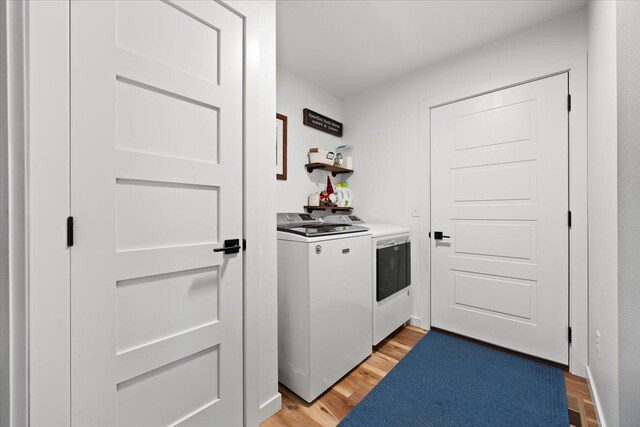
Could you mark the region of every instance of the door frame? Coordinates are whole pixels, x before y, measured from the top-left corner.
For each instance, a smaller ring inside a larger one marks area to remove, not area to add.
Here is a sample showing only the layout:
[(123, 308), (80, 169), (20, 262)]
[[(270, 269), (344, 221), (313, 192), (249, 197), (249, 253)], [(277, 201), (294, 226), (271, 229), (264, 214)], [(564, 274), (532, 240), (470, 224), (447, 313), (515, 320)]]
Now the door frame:
[[(516, 75), (506, 76), (452, 91), (448, 94), (427, 99), (421, 103), (421, 140), (423, 140), (421, 157), (426, 162), (422, 178), (424, 182), (431, 182), (431, 109), (445, 105), (563, 73), (568, 73), (569, 91), (572, 100), (569, 118), (569, 207), (572, 213), (572, 223), (569, 234), (569, 325), (572, 330), (572, 341), (569, 347), (569, 371), (585, 378), (588, 359), (588, 286), (587, 191), (587, 52), (567, 58), (563, 61), (546, 63), (535, 69)], [(420, 224), (420, 232), (419, 243), (426, 257), (422, 265), (421, 277), (425, 278), (418, 296), (418, 305), (421, 317), (413, 322), (425, 329), (431, 329), (431, 246), (428, 234), (431, 229), (431, 192), (430, 185), (424, 188), (421, 195), (421, 202), (427, 212)]]
[(27, 290), (24, 285), (27, 272), (26, 244), (27, 240), (26, 205), (26, 151), (25, 78), (23, 70), (26, 59), (24, 47), (25, 10), (23, 2), (3, 2), (0, 7), (0, 92), (7, 95), (0, 98), (0, 425), (26, 425), (28, 408), (27, 319)]
[[(25, 169), (28, 276), (26, 280), (28, 325), (26, 351), (28, 355), (28, 403), (25, 416), (32, 425), (70, 425), (70, 270), (71, 253), (66, 246), (66, 219), (69, 215), (70, 87), (69, 58), (70, 16), (69, 0), (53, 0), (45, 2), (25, 2), (25, 65), (23, 71), (25, 77), (26, 153)], [(268, 221), (260, 221), (261, 216), (244, 214), (244, 237), (248, 242), (244, 267), (244, 425), (256, 425), (280, 409), (281, 399), (277, 383), (277, 341), (276, 294), (275, 248), (276, 244), (275, 205), (263, 196), (273, 193), (275, 165), (267, 166), (259, 159), (275, 157), (275, 147), (271, 144), (275, 131), (275, 3), (227, 1), (220, 3), (244, 20), (244, 88), (245, 92), (243, 149), (244, 155), (244, 179), (243, 200), (245, 212), (260, 211)]]

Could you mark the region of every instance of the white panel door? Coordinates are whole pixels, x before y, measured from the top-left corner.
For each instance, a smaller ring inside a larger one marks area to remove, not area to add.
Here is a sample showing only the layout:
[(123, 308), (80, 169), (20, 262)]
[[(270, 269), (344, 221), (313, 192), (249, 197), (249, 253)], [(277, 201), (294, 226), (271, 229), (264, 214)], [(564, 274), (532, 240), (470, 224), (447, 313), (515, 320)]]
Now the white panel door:
[[(567, 109), (568, 75), (562, 74), (436, 108), (431, 111), (431, 180), (432, 214), (431, 225), (432, 325), (447, 330), (507, 348), (563, 364), (568, 364), (568, 114)], [(442, 232), (446, 237), (436, 241), (435, 231)]]
[(242, 253), (228, 254), (214, 251), (227, 239), (242, 239), (242, 194), (243, 20), (214, 1), (71, 1), (71, 211), (75, 219), (75, 243), (71, 253), (72, 300), (71, 365), (72, 421), (75, 426), (242, 426)]

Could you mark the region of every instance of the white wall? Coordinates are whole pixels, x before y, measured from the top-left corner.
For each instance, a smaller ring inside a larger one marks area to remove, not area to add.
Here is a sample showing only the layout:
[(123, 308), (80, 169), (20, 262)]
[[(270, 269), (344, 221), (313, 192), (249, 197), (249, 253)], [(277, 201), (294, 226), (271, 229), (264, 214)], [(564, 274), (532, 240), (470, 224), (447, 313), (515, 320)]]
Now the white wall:
[[(312, 128), (303, 124), (303, 109), (308, 108), (338, 121), (342, 121), (342, 107), (339, 99), (325, 91), (293, 74), (285, 69), (278, 67), (277, 72), (277, 112), (288, 117), (288, 179), (284, 181), (280, 180), (276, 181), (277, 208), (278, 212), (303, 212), (303, 206), (307, 204), (307, 198), (310, 193), (322, 191), (325, 187), (328, 173), (320, 171), (308, 173), (303, 166), (308, 162), (308, 150), (312, 147), (319, 147), (332, 150), (336, 147), (343, 144), (343, 139)], [(341, 182), (343, 175), (339, 175), (335, 178), (331, 177), (332, 183)]]
[[(465, 53), (440, 64), (402, 77), (362, 93), (346, 98), (343, 103), (343, 116), (345, 124), (345, 143), (353, 144), (356, 150), (355, 171), (349, 183), (354, 193), (356, 212), (367, 220), (394, 223), (410, 227), (414, 241), (419, 242), (412, 254), (412, 275), (414, 283), (418, 284), (414, 309), (415, 315), (425, 320), (429, 318), (428, 281), (428, 241), (425, 234), (429, 231), (428, 166), (428, 154), (421, 122), (425, 100), (447, 101), (470, 95), (502, 86), (508, 81), (516, 83), (537, 70), (548, 69), (549, 64), (564, 63), (571, 57), (587, 51), (587, 19), (585, 10), (580, 10)], [(414, 204), (420, 207), (422, 217), (412, 217), (411, 208)]]
[(619, 290), (618, 294), (619, 350), (619, 375), (620, 425), (625, 426), (640, 425), (640, 366), (640, 328), (640, 287), (637, 282), (640, 275), (640, 264), (637, 257), (640, 252), (640, 183), (640, 146), (638, 142), (640, 138), (640, 82), (637, 78), (640, 74), (640, 25), (640, 2), (620, 2), (617, 6), (617, 47), (618, 139), (618, 269)]
[[(614, 2), (596, 1), (589, 4), (589, 115), (588, 119), (589, 143), (589, 342), (589, 364), (591, 376), (600, 404), (600, 414), (603, 425), (618, 426), (618, 298), (617, 193), (617, 109), (616, 86), (616, 6)], [(600, 333), (600, 351), (598, 356), (596, 335)]]

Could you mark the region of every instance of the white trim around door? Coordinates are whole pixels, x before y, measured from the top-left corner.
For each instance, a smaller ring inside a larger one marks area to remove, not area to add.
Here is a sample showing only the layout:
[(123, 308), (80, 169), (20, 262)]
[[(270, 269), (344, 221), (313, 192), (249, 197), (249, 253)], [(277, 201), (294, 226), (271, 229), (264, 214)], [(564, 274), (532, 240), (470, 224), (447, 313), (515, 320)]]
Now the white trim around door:
[(26, 86), (24, 70), (26, 61), (24, 45), (25, 12), (26, 2), (9, 2), (0, 3), (0, 93), (4, 95), (0, 99), (0, 391), (0, 425), (28, 425), (28, 358), (27, 290), (25, 286), (27, 270), (26, 245), (27, 241), (26, 202), (26, 131), (25, 96)]
[[(538, 68), (518, 75), (506, 76), (500, 79), (480, 84), (439, 97), (423, 101), (421, 108), (422, 157), (426, 164), (422, 178), (426, 182), (430, 182), (431, 171), (430, 164), (431, 129), (430, 110), (439, 106), (518, 85), (565, 72), (569, 74), (569, 93), (571, 97), (571, 111), (569, 117), (569, 208), (573, 214), (569, 240), (570, 265), (569, 294), (569, 324), (572, 330), (572, 341), (570, 347), (569, 368), (572, 373), (582, 376), (586, 376), (588, 327), (587, 319), (587, 194), (587, 53), (571, 57), (564, 61), (543, 64)], [(422, 222), (419, 243), (424, 250), (424, 256), (431, 260), (429, 232), (431, 228), (431, 198), (429, 186), (425, 186), (422, 196), (422, 205), (428, 213)], [(424, 271), (426, 286), (421, 290), (419, 304), (421, 316), (420, 326), (426, 329), (430, 328), (431, 309), (430, 304), (431, 284), (430, 271)]]

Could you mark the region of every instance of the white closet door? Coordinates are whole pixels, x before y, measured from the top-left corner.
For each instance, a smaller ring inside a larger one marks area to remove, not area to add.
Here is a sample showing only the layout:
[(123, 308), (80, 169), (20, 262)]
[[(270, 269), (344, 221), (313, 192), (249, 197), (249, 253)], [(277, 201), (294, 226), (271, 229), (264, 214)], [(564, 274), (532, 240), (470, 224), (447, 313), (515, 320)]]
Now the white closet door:
[[(431, 113), (432, 183), (432, 241), (432, 325), (450, 331), (563, 364), (568, 364), (568, 126), (567, 98), (568, 75), (562, 74), (433, 109)], [(434, 239), (434, 231), (439, 231), (450, 238)]]
[(144, 1), (71, 1), (71, 211), (75, 219), (75, 244), (71, 253), (72, 423), (77, 426), (161, 426), (165, 425), (242, 426), (242, 253), (228, 254), (212, 251), (228, 239), (242, 239), (243, 20), (215, 1)]

